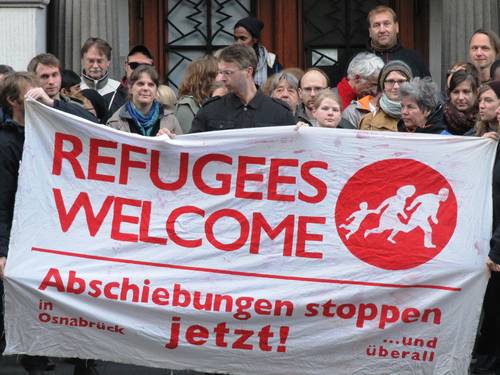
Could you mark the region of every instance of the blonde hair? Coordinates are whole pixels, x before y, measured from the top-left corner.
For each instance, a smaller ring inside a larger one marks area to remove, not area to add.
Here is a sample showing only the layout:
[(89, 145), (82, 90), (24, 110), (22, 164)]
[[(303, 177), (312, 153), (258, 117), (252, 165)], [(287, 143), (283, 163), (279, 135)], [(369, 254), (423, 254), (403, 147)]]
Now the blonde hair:
[(176, 106), (177, 100), (175, 93), (169, 86), (163, 84), (158, 86), (157, 94), (158, 100), (165, 107), (170, 110), (174, 110), (175, 106)]
[(320, 106), (323, 100), (328, 98), (334, 100), (339, 106), (341, 109), (340, 101), (338, 95), (330, 89), (324, 89), (319, 92), (314, 99), (313, 106), (316, 111)]

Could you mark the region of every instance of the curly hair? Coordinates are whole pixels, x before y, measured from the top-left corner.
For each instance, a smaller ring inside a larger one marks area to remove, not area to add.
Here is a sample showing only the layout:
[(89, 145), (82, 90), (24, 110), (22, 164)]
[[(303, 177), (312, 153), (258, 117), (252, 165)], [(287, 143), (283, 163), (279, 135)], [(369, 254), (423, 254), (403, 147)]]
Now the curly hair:
[(179, 87), (178, 93), (179, 97), (184, 96), (192, 96), (199, 105), (200, 105), (210, 96), (212, 83), (214, 82), (217, 75), (218, 68), (217, 59), (209, 54), (193, 61), (187, 68), (183, 79)]

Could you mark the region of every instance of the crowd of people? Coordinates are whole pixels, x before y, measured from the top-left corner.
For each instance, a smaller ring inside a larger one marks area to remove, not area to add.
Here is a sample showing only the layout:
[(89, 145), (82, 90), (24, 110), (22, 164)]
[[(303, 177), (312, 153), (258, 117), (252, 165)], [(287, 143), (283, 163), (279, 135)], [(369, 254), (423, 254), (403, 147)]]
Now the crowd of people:
[[(293, 125), (332, 128), (487, 137), (498, 140), (500, 114), (500, 39), (493, 31), (480, 29), (470, 37), (469, 55), (449, 68), (445, 91), (440, 90), (417, 52), (403, 47), (398, 40), (399, 25), (396, 13), (388, 6), (378, 6), (368, 13), (369, 42), (366, 49), (351, 59), (344, 78), (332, 88), (328, 74), (316, 67), (305, 70), (281, 66), (276, 55), (266, 49), (260, 41), (263, 23), (252, 16), (236, 21), (234, 28), (234, 44), (209, 55), (196, 59), (187, 67), (177, 95), (167, 86), (161, 84), (152, 53), (143, 44), (132, 48), (127, 57), (121, 82), (111, 79), (108, 72), (111, 56), (111, 45), (99, 38), (89, 38), (81, 48), (82, 74), (63, 69), (57, 56), (47, 53), (35, 56), (27, 66), (27, 71), (14, 71), (6, 65), (0, 65), (0, 235), (0, 279), (4, 276), (19, 168), (24, 140), (25, 111), (24, 102), (26, 98), (35, 99), (50, 107), (126, 132), (136, 133), (146, 137), (254, 127)], [(475, 350), (477, 360), (474, 370), (480, 372), (496, 370), (500, 375), (500, 253), (500, 167), (496, 162), (493, 174), (494, 228), (487, 265), (492, 272), (483, 307), (484, 313)], [(45, 357), (22, 356), (22, 364), (30, 374), (42, 374), (50, 364)], [(93, 362), (75, 360), (75, 374), (84, 375), (97, 373)]]

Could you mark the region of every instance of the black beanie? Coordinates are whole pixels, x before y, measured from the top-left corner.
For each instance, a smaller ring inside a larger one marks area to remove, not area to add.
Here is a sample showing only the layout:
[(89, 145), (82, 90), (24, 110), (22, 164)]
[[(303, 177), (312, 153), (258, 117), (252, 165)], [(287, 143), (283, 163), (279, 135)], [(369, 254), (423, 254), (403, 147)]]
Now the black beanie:
[(246, 29), (254, 38), (259, 39), (260, 39), (262, 29), (263, 29), (264, 25), (262, 21), (253, 17), (249, 16), (240, 20), (235, 24), (234, 29), (235, 29), (240, 26)]

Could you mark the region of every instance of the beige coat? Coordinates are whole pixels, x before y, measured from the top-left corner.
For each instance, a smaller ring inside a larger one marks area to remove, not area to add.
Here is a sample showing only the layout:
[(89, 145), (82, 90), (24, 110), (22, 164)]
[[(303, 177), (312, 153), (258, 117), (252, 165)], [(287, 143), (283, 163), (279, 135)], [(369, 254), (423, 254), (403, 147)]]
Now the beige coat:
[(359, 129), (364, 130), (391, 131), (398, 131), (397, 125), (399, 120), (395, 118), (389, 116), (379, 108), (375, 113), (370, 112), (364, 116), (361, 120), (360, 124)]
[[(107, 122), (106, 125), (118, 130), (131, 133), (131, 123), (133, 128), (135, 126), (134, 121), (128, 112), (125, 104), (116, 111)], [(184, 134), (182, 130), (177, 119), (173, 113), (173, 112), (163, 107), (161, 108), (162, 113), (160, 119), (159, 129), (165, 128), (169, 130), (178, 135)]]

